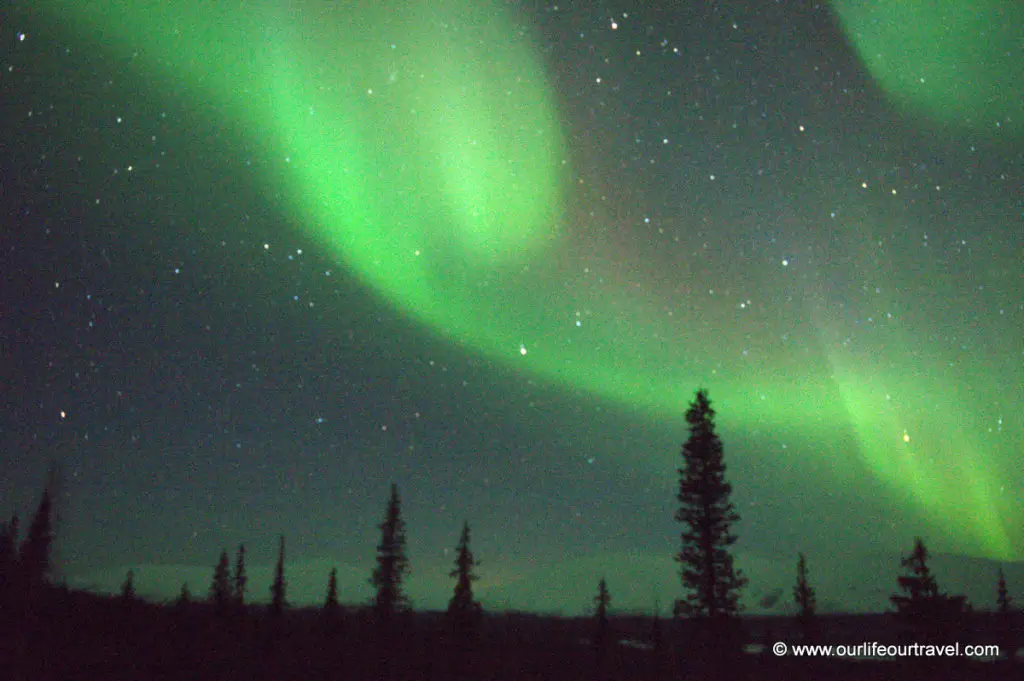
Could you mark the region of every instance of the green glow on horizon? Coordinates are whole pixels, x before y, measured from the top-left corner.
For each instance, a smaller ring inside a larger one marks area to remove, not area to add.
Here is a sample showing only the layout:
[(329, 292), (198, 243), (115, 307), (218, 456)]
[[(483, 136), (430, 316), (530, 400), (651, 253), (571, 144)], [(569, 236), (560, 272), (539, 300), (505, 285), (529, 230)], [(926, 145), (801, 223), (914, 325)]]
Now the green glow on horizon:
[(894, 100), (940, 122), (958, 128), (978, 129), (993, 134), (1006, 130), (1018, 135), (1024, 132), (1024, 60), (1021, 49), (1024, 3), (1001, 0), (942, 0), (935, 2), (909, 2), (901, 0), (833, 0), (833, 5), (851, 42), (876, 81)]
[[(856, 433), (862, 465), (925, 513), (966, 551), (1004, 558), (1022, 550), (1006, 530), (1021, 522), (1019, 511), (995, 507), (994, 470), (981, 437), (959, 428), (952, 406), (918, 417), (907, 406), (892, 414), (882, 413), (886, 390), (919, 396), (920, 378), (898, 378), (897, 390), (881, 383), (885, 370), (832, 349), (828, 319), (819, 319), (820, 357), (764, 341), (747, 370), (727, 369), (747, 347), (743, 334), (723, 331), (748, 324), (756, 337), (758, 321), (722, 309), (666, 314), (678, 293), (628, 262), (610, 244), (581, 244), (568, 223), (570, 157), (539, 51), (503, 4), (464, 0), (429, 0), (347, 4), (322, 2), (52, 2), (56, 17), (112, 50), (138, 55), (138, 67), (160, 87), (215, 101), (224, 120), (264, 147), (267, 186), (279, 191), (299, 224), (392, 305), (445, 338), (568, 390), (581, 390), (665, 423), (679, 424), (697, 385), (709, 387), (717, 411), (741, 429), (800, 433), (820, 444), (834, 443), (839, 430)], [(987, 90), (967, 89), (953, 107), (956, 117), (995, 115), (1006, 99), (986, 99)], [(914, 102), (938, 106), (961, 81), (936, 78), (934, 88), (910, 91)], [(914, 60), (897, 69), (876, 68), (886, 87), (903, 94)], [(900, 443), (901, 419), (922, 418), (930, 435)], [(841, 2), (840, 13), (864, 45), (863, 17)], [(838, 479), (857, 474), (851, 462), (836, 462)], [(930, 378), (927, 386), (955, 394), (954, 383)], [(645, 463), (638, 452), (630, 463)], [(991, 86), (979, 77), (977, 89)]]

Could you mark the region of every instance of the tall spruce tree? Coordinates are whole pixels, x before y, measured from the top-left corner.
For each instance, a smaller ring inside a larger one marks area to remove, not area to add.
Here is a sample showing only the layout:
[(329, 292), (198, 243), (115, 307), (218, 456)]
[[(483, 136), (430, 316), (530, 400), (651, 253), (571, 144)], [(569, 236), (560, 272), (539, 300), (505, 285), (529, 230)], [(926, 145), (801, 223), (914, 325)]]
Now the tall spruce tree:
[(125, 580), (122, 584), (120, 595), (122, 602), (127, 604), (135, 601), (137, 597), (136, 590), (134, 584), (134, 571), (130, 568), (126, 574)]
[(408, 610), (408, 601), (403, 590), (403, 581), (409, 570), (409, 565), (406, 550), (405, 524), (401, 516), (401, 505), (397, 485), (391, 484), (391, 491), (384, 522), (380, 525), (381, 533), (381, 540), (377, 547), (376, 565), (370, 581), (376, 590), (372, 610), (376, 622), (385, 626), (389, 625), (398, 613)]
[(917, 537), (912, 553), (901, 560), (901, 566), (908, 572), (898, 577), (898, 586), (905, 593), (890, 596), (890, 601), (897, 609), (897, 615), (908, 627), (913, 640), (925, 643), (943, 643), (960, 628), (967, 607), (965, 596), (950, 596), (941, 591), (928, 565), (929, 554), (922, 539)]
[(607, 587), (606, 579), (602, 576), (598, 586), (598, 593), (594, 599), (596, 605), (593, 626), (593, 646), (599, 656), (603, 656), (607, 651), (610, 639), (609, 607), (611, 602), (611, 597)]
[(172, 612), (176, 621), (175, 625), (180, 635), (185, 635), (186, 628), (183, 626), (183, 621), (192, 610), (192, 595), (187, 583), (188, 582), (184, 582), (178, 596), (174, 602)]
[(332, 568), (329, 574), (327, 592), (323, 608), (324, 614), (329, 617), (337, 617), (340, 611), (340, 606), (338, 598), (337, 573), (337, 568)]
[(18, 567), (18, 547), (19, 517), (15, 514), (10, 521), (0, 525), (0, 599), (7, 595), (10, 589), (13, 589), (16, 580)]
[(691, 436), (682, 446), (683, 467), (679, 469), (680, 480), (677, 498), (681, 505), (674, 518), (685, 525), (681, 535), (682, 549), (675, 559), (682, 565), (681, 580), (686, 593), (683, 599), (676, 601), (675, 614), (693, 618), (711, 618), (730, 617), (738, 613), (740, 591), (747, 581), (740, 570), (735, 569), (729, 547), (737, 540), (730, 527), (740, 519), (730, 500), (731, 486), (726, 480), (722, 444), (715, 432), (714, 412), (705, 390), (699, 390), (686, 415)]
[(798, 610), (797, 621), (804, 641), (811, 644), (816, 638), (816, 599), (815, 590), (809, 585), (805, 555), (801, 552), (798, 556), (797, 571), (797, 580), (793, 590), (794, 599)]
[(472, 590), (472, 584), (477, 578), (472, 569), (478, 564), (469, 546), (470, 538), (470, 529), (467, 520), (463, 527), (457, 549), (455, 561), (455, 569), (450, 572), (448, 576), (456, 578), (456, 584), (447, 609), (447, 618), (450, 631), (456, 639), (466, 643), (474, 642), (479, 634), (479, 628), (482, 612), (479, 602), (475, 601)]
[(230, 579), (230, 562), (227, 550), (222, 550), (219, 560), (215, 568), (209, 594), (209, 601), (220, 615), (226, 612), (233, 599), (233, 591)]
[(449, 576), (455, 578), (456, 582), (445, 616), (445, 626), (449, 646), (447, 659), (448, 663), (447, 676), (454, 679), (474, 678), (478, 675), (473, 671), (477, 662), (476, 653), (480, 639), (480, 631), (482, 620), (482, 608), (474, 598), (471, 583), (477, 579), (473, 568), (478, 564), (470, 548), (470, 530), (468, 522), (464, 522), (456, 553), (454, 569), (449, 572)]
[(1009, 593), (1004, 573), (1002, 567), (999, 567), (997, 575), (997, 596), (996, 600), (997, 608), (997, 612), (1001, 614), (1009, 614), (1012, 610), (1012, 599)]
[(998, 570), (995, 622), (998, 642), (1002, 654), (1010, 660), (1016, 660), (1016, 638), (1012, 622), (1013, 612), (1012, 599), (1009, 592), (1002, 566)]
[(279, 538), (279, 549), (274, 578), (271, 588), (271, 614), (276, 617), (281, 617), (286, 606), (286, 584), (284, 571), (285, 569), (285, 539), (283, 534)]
[(236, 606), (243, 607), (245, 603), (245, 597), (248, 579), (247, 578), (245, 564), (245, 548), (244, 544), (240, 544), (238, 549), (234, 573), (232, 578), (233, 584), (233, 595)]
[(328, 647), (327, 654), (336, 664), (340, 662), (342, 651), (338, 645), (340, 637), (343, 631), (343, 614), (338, 595), (337, 568), (332, 568), (328, 576), (326, 597), (319, 614), (320, 632), (323, 637), (324, 643)]
[(47, 583), (50, 577), (52, 568), (52, 550), (54, 539), (54, 515), (53, 496), (55, 492), (55, 474), (52, 469), (35, 515), (31, 523), (26, 537), (21, 546), (18, 560), (19, 566), (18, 572), (26, 587), (32, 588)]
[(191, 604), (192, 598), (190, 590), (187, 582), (183, 582), (176, 604), (183, 607)]

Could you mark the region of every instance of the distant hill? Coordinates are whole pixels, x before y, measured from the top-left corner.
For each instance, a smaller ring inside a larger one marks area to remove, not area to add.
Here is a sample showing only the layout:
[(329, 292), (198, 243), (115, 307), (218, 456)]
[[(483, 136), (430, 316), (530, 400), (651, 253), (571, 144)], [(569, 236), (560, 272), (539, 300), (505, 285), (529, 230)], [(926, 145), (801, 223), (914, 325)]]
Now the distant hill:
[[(620, 552), (571, 557), (555, 562), (508, 556), (486, 556), (474, 589), (486, 608), (492, 611), (514, 610), (565, 615), (588, 614), (599, 577), (607, 576), (614, 612), (650, 613), (657, 600), (664, 614), (670, 611), (673, 600), (680, 595), (678, 568), (671, 557), (634, 552)], [(816, 590), (820, 612), (845, 613), (883, 612), (890, 609), (889, 596), (895, 592), (901, 555), (882, 553), (852, 556), (807, 553), (811, 584)], [(183, 581), (187, 581), (194, 598), (205, 598), (212, 574), (211, 566), (134, 565), (67, 576), (69, 586), (113, 594), (119, 591), (128, 567), (134, 568), (136, 590), (143, 598), (158, 601), (175, 599)], [(966, 595), (976, 610), (994, 608), (997, 568), (1003, 566), (1011, 593), (1019, 607), (1024, 604), (1024, 562), (1006, 563), (963, 556), (940, 554), (932, 556), (931, 565), (941, 587), (948, 592)], [(365, 603), (372, 595), (367, 581), (372, 563), (349, 563), (323, 558), (290, 562), (287, 566), (288, 598), (292, 604), (305, 605), (323, 602), (329, 569), (338, 567), (339, 597), (345, 603)], [(778, 557), (736, 550), (738, 564), (751, 580), (744, 594), (745, 614), (785, 614), (793, 611), (792, 589), (795, 578), (795, 556)], [(448, 576), (451, 565), (447, 560), (418, 560), (414, 555), (408, 589), (416, 609), (443, 609), (454, 584)], [(268, 601), (273, 565), (249, 565), (249, 595), (252, 602)]]

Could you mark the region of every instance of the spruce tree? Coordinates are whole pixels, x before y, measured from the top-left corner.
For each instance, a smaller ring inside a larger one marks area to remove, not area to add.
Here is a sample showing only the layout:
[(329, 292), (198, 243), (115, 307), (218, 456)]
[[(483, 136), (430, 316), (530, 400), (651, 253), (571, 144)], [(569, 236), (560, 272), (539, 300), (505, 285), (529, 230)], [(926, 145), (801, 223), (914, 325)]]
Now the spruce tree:
[(340, 664), (343, 653), (339, 644), (343, 629), (342, 610), (338, 599), (337, 568), (331, 568), (328, 578), (326, 598), (320, 612), (320, 632), (323, 638), (326, 656), (331, 662), (333, 666)]
[(285, 539), (283, 534), (279, 538), (279, 548), (278, 557), (275, 569), (275, 576), (271, 588), (271, 614), (276, 617), (281, 617), (287, 604), (286, 599), (286, 584), (284, 572), (285, 567)]
[(928, 552), (921, 538), (916, 538), (914, 548), (911, 554), (901, 560), (901, 566), (909, 570), (909, 575), (898, 576), (898, 586), (908, 594), (904, 596), (894, 595), (890, 597), (891, 602), (896, 606), (899, 612), (909, 612), (915, 607), (919, 607), (924, 603), (936, 599), (939, 592), (937, 583), (928, 566)]
[(611, 602), (611, 597), (606, 584), (606, 580), (603, 576), (599, 582), (598, 594), (594, 599), (596, 606), (593, 625), (594, 629), (593, 644), (595, 650), (599, 656), (603, 656), (607, 650), (609, 642), (610, 625), (608, 614), (608, 609)]
[(192, 601), (192, 595), (187, 583), (188, 582), (184, 582), (177, 598), (174, 603), (173, 608), (174, 617), (179, 621), (187, 615), (191, 611)]
[(961, 624), (966, 608), (965, 596), (949, 596), (941, 591), (928, 566), (928, 552), (922, 539), (917, 537), (912, 553), (901, 560), (901, 566), (909, 572), (898, 577), (898, 586), (906, 595), (895, 594), (889, 599), (897, 609), (897, 616), (907, 625), (914, 640), (924, 643), (943, 643)]
[(337, 583), (337, 568), (332, 568), (329, 574), (328, 582), (327, 593), (323, 608), (324, 614), (329, 618), (336, 618), (340, 611), (340, 605), (338, 600)]
[(245, 566), (245, 548), (244, 544), (240, 544), (238, 549), (234, 574), (232, 579), (233, 583), (233, 593), (235, 604), (240, 607), (244, 606), (247, 583), (247, 578)]
[(1010, 660), (1014, 660), (1016, 655), (1016, 642), (1012, 622), (1013, 613), (1012, 599), (1009, 593), (1003, 570), (1000, 566), (998, 573), (995, 620), (997, 635), (1001, 653)]
[(674, 518), (685, 526), (681, 535), (682, 549), (675, 559), (682, 565), (681, 580), (686, 593), (683, 599), (677, 600), (675, 610), (677, 615), (715, 620), (736, 615), (739, 609), (739, 592), (748, 580), (735, 568), (729, 548), (737, 539), (731, 532), (731, 526), (740, 519), (730, 500), (731, 486), (726, 480), (722, 444), (715, 432), (714, 413), (705, 390), (699, 390), (686, 415), (690, 436), (682, 447), (683, 467), (679, 469), (680, 480), (677, 498), (681, 505)]
[(121, 601), (127, 604), (136, 600), (136, 592), (134, 584), (134, 571), (130, 568), (126, 574), (125, 580), (122, 584), (120, 595)]
[(184, 607), (190, 605), (191, 603), (192, 596), (187, 582), (183, 582), (176, 604)]
[(482, 610), (480, 604), (473, 599), (472, 584), (477, 578), (473, 571), (477, 563), (469, 547), (470, 533), (468, 522), (464, 522), (455, 560), (455, 569), (450, 572), (448, 576), (456, 578), (456, 584), (447, 609), (447, 619), (450, 630), (455, 640), (465, 645), (469, 645), (475, 642), (478, 636)]
[(801, 552), (798, 557), (797, 572), (797, 580), (793, 590), (794, 597), (798, 611), (797, 618), (800, 630), (805, 643), (812, 643), (816, 638), (815, 624), (816, 620), (816, 603), (815, 590), (809, 585), (805, 557)]
[(380, 525), (381, 533), (381, 540), (377, 548), (376, 565), (370, 581), (376, 590), (372, 610), (376, 623), (386, 627), (393, 621), (396, 615), (408, 609), (408, 601), (403, 591), (403, 581), (409, 570), (409, 565), (405, 550), (406, 541), (404, 521), (401, 516), (401, 505), (397, 485), (391, 484), (391, 491), (384, 522)]
[(213, 580), (210, 587), (209, 600), (214, 606), (217, 612), (223, 614), (227, 610), (233, 599), (233, 591), (230, 579), (230, 563), (227, 550), (223, 550), (214, 571)]
[(998, 568), (997, 595), (997, 612), (1001, 614), (1009, 614), (1012, 610), (1012, 599), (1009, 594), (1007, 585), (1002, 567)]
[(10, 521), (0, 525), (0, 599), (6, 596), (13, 587), (16, 581), (18, 566), (18, 545), (19, 517), (15, 514)]
[(48, 582), (51, 572), (51, 553), (54, 539), (52, 485), (48, 483), (44, 489), (42, 497), (25, 539), (21, 546), (19, 556), (19, 572), (27, 587), (36, 587)]

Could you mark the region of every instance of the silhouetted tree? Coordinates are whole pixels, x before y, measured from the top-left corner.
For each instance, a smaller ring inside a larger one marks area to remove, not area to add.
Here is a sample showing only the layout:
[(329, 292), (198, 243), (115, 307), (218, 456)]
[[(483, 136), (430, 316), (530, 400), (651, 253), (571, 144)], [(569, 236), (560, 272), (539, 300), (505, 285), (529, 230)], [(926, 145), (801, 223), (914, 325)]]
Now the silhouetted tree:
[(473, 571), (477, 563), (470, 547), (470, 532), (468, 521), (464, 523), (456, 551), (455, 568), (449, 572), (449, 576), (457, 580), (446, 611), (444, 624), (450, 653), (448, 660), (447, 676), (454, 679), (471, 678), (477, 676), (471, 671), (475, 664), (475, 655), (479, 641), (482, 612), (480, 604), (473, 599), (472, 584), (477, 578)]
[(320, 633), (323, 643), (323, 659), (326, 666), (330, 668), (337, 668), (343, 665), (344, 651), (341, 637), (344, 630), (342, 612), (338, 597), (337, 568), (332, 568), (328, 577), (326, 597), (320, 612)]
[(995, 620), (998, 640), (1001, 652), (1011, 660), (1015, 660), (1016, 644), (1012, 622), (1012, 599), (1009, 593), (1003, 570), (1000, 566), (998, 573), (996, 607), (996, 616)]
[(200, 648), (207, 648), (211, 644), (216, 647), (209, 632), (197, 626), (200, 620), (199, 613), (206, 609), (194, 607), (192, 593), (187, 582), (183, 582), (178, 595), (170, 608), (163, 643), (175, 666), (182, 670), (190, 668), (196, 664), (196, 657)]
[(403, 591), (403, 581), (409, 570), (408, 560), (405, 550), (406, 541), (404, 521), (401, 516), (401, 505), (397, 485), (393, 484), (384, 522), (380, 525), (381, 533), (381, 540), (377, 548), (376, 566), (370, 580), (376, 591), (372, 609), (375, 622), (387, 627), (397, 614), (408, 610), (408, 601)]
[(1003, 570), (1000, 566), (998, 570), (997, 593), (997, 612), (1001, 614), (1009, 614), (1012, 609), (1012, 599), (1009, 593)]
[(233, 595), (236, 605), (240, 607), (244, 606), (247, 583), (247, 578), (245, 566), (245, 548), (244, 544), (240, 544), (238, 549), (234, 573), (232, 578), (233, 584)]
[(230, 564), (227, 550), (223, 550), (215, 569), (212, 583), (210, 588), (209, 599), (218, 613), (224, 613), (231, 603), (233, 596), (233, 592), (229, 576)]
[(598, 594), (594, 599), (596, 606), (593, 625), (593, 646), (599, 656), (603, 656), (606, 652), (609, 644), (610, 632), (610, 626), (608, 614), (608, 609), (611, 602), (611, 597), (607, 587), (606, 580), (603, 576), (599, 582)]
[(800, 553), (798, 557), (797, 572), (797, 580), (793, 590), (794, 599), (798, 610), (797, 619), (804, 642), (813, 643), (816, 638), (816, 603), (815, 590), (808, 584), (807, 569), (804, 553)]
[(966, 607), (965, 596), (950, 596), (940, 591), (937, 583), (928, 566), (928, 553), (922, 538), (916, 538), (914, 548), (910, 555), (901, 560), (901, 566), (909, 572), (898, 577), (898, 586), (906, 595), (892, 595), (890, 600), (897, 609), (897, 615), (910, 629), (915, 641), (931, 643), (942, 642), (960, 628)]
[(19, 574), (24, 581), (26, 587), (32, 588), (47, 583), (51, 573), (51, 555), (54, 538), (53, 500), (55, 475), (52, 471), (50, 477), (44, 489), (43, 494), (24, 541), (21, 546), (19, 556)]
[(16, 580), (18, 567), (18, 547), (19, 517), (15, 514), (10, 521), (0, 525), (0, 600), (4, 597), (13, 586)]
[(134, 585), (134, 573), (132, 569), (128, 569), (126, 576), (121, 588), (120, 597), (123, 603), (130, 603), (136, 600), (137, 595)]
[(467, 647), (475, 643), (478, 637), (482, 611), (480, 604), (473, 599), (472, 584), (477, 578), (473, 571), (477, 563), (469, 547), (470, 533), (468, 522), (464, 522), (462, 533), (458, 544), (454, 570), (448, 575), (457, 579), (447, 610), (447, 619), (450, 631), (456, 642)]
[(340, 613), (340, 605), (338, 600), (337, 583), (337, 568), (332, 568), (329, 574), (326, 598), (323, 607), (324, 614), (329, 618), (337, 618)]
[(191, 604), (192, 598), (187, 582), (183, 582), (176, 604), (184, 607)]
[(192, 595), (187, 582), (184, 582), (177, 598), (174, 603), (172, 612), (174, 627), (173, 625), (174, 633), (180, 638), (187, 638), (189, 631), (186, 625), (186, 622), (192, 610)]
[(400, 674), (400, 668), (406, 664), (411, 642), (407, 627), (410, 623), (408, 600), (403, 590), (403, 581), (409, 569), (406, 547), (405, 525), (401, 513), (401, 505), (397, 485), (392, 484), (384, 521), (380, 524), (381, 538), (377, 548), (376, 564), (370, 580), (375, 589), (375, 595), (369, 613), (374, 632), (374, 650), (372, 654), (377, 667), (374, 673), (381, 678), (397, 678)]
[(275, 576), (271, 588), (271, 614), (276, 617), (280, 617), (287, 604), (286, 599), (286, 584), (284, 572), (285, 558), (285, 539), (283, 534), (279, 538), (279, 548), (278, 557), (275, 569)]
[(680, 479), (677, 499), (681, 505), (674, 518), (685, 526), (681, 534), (682, 548), (675, 558), (681, 565), (681, 580), (686, 596), (676, 601), (674, 610), (676, 615), (702, 621), (692, 623), (691, 643), (710, 652), (736, 653), (740, 646), (738, 626), (739, 593), (747, 581), (740, 570), (736, 569), (729, 548), (737, 540), (730, 527), (740, 519), (730, 500), (731, 486), (726, 480), (722, 444), (715, 432), (714, 411), (705, 391), (700, 389), (685, 416), (691, 434), (682, 447), (683, 467), (679, 469)]
[(327, 593), (324, 605), (324, 610), (335, 611), (341, 607), (338, 600), (337, 581), (337, 568), (332, 568), (329, 574), (328, 582)]

